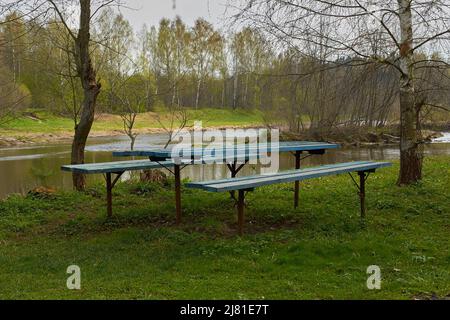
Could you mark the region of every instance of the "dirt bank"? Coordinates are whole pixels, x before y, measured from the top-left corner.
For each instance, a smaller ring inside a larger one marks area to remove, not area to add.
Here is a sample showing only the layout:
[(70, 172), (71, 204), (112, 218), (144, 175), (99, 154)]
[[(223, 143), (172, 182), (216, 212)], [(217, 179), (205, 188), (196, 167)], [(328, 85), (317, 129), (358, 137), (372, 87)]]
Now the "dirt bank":
[[(337, 128), (324, 133), (325, 132), (312, 132), (308, 131), (296, 133), (290, 132), (283, 132), (281, 136), (281, 140), (303, 140), (324, 141), (336, 143), (346, 146), (357, 146), (380, 145), (399, 145), (400, 139), (398, 127), (394, 126), (387, 128), (380, 129), (364, 128)], [(430, 142), (434, 139), (442, 136), (442, 133), (431, 130), (422, 130), (422, 140), (426, 143)]]
[[(31, 145), (35, 144), (56, 143), (70, 143), (73, 138), (73, 132), (43, 133), (21, 133), (20, 134), (8, 133), (3, 133), (0, 137), (0, 147), (9, 147)], [(107, 130), (106, 131), (92, 130), (89, 136), (90, 138), (107, 137), (116, 137), (126, 135), (122, 130)], [(140, 135), (162, 133), (167, 133), (163, 128), (147, 128), (145, 129), (136, 129), (135, 131)], [(206, 127), (203, 130), (223, 130), (228, 129), (251, 128), (257, 128), (254, 126), (248, 125), (250, 126), (228, 126)]]

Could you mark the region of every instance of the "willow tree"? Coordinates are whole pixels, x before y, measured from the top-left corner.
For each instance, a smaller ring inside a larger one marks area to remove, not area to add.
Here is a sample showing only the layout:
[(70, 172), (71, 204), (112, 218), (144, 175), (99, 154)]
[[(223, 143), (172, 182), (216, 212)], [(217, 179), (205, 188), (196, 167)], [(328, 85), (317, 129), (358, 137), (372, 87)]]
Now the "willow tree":
[[(285, 47), (290, 47), (307, 56), (311, 47), (318, 47), (328, 49), (328, 61), (323, 61), (325, 67), (341, 61), (347, 65), (358, 65), (372, 63), (388, 65), (398, 72), (398, 92), (400, 107), (400, 169), (398, 184), (411, 184), (422, 178), (422, 152), (420, 128), (420, 110), (426, 103), (426, 96), (416, 91), (418, 79), (416, 75), (417, 65), (436, 68), (447, 68), (448, 64), (444, 61), (436, 61), (432, 64), (426, 63), (427, 59), (417, 58), (421, 52), (440, 51), (442, 56), (448, 56), (449, 45), (448, 41), (450, 32), (450, 4), (443, 0), (343, 0), (339, 1), (329, 0), (243, 0), (236, 7), (239, 11), (237, 19), (266, 31), (266, 33)], [(324, 24), (327, 31), (322, 33)]]

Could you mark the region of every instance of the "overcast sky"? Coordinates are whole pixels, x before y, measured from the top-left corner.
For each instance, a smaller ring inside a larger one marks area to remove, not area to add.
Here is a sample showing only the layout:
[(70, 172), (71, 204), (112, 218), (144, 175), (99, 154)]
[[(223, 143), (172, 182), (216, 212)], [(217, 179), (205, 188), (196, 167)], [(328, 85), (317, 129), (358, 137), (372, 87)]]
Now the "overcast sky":
[(127, 5), (133, 9), (122, 8), (121, 11), (130, 22), (137, 32), (145, 22), (148, 26), (157, 25), (162, 18), (173, 18), (179, 15), (186, 24), (192, 26), (194, 21), (199, 17), (201, 17), (212, 23), (217, 27), (222, 27), (226, 21), (226, 4), (227, 0), (176, 0), (175, 10), (173, 4), (173, 0), (126, 0)]

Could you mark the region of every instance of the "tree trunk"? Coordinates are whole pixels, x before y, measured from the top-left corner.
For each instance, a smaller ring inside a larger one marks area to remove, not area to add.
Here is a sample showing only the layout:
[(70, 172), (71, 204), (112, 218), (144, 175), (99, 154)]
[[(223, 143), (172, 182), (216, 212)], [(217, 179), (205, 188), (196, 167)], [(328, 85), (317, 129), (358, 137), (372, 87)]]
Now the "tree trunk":
[(226, 77), (224, 76), (223, 84), (222, 88), (221, 103), (223, 109), (225, 107), (225, 103), (226, 87)]
[(133, 150), (134, 150), (135, 140), (136, 142), (136, 136), (132, 135), (130, 137), (131, 142), (130, 145), (130, 149)]
[(237, 98), (238, 80), (238, 75), (237, 71), (236, 71), (233, 78), (233, 109), (234, 111), (237, 107)]
[[(91, 0), (80, 0), (80, 25), (77, 37), (75, 41), (75, 52), (74, 54), (78, 72), (80, 77), (84, 95), (80, 119), (79, 123), (75, 126), (75, 133), (72, 145), (71, 164), (84, 164), (85, 145), (93, 123), (94, 119), (96, 100), (102, 86), (96, 81), (96, 73), (92, 65), (89, 48), (90, 38)], [(85, 175), (73, 172), (73, 185), (76, 190), (84, 190), (85, 186)]]
[(413, 40), (411, 5), (410, 0), (398, 0), (399, 6), (399, 15), (401, 31), (400, 56), (400, 68), (402, 73), (400, 80), (400, 171), (398, 180), (398, 184), (401, 185), (414, 183), (421, 179), (422, 171), (422, 155), (419, 147), (417, 121), (417, 111), (415, 107), (414, 73), (413, 54), (412, 48)]
[(246, 74), (244, 90), (243, 101), (243, 106), (248, 107), (247, 101), (248, 91), (249, 74), (247, 72)]
[(197, 109), (199, 105), (200, 92), (201, 86), (201, 78), (200, 78), (197, 83), (196, 98), (195, 105), (195, 109)]

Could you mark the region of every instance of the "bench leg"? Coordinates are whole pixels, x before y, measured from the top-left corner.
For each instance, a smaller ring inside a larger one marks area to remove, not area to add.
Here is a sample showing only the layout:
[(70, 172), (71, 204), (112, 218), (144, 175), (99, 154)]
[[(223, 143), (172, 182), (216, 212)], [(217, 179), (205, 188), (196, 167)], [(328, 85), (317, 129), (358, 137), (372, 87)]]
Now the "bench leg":
[(175, 186), (175, 192), (176, 212), (176, 222), (178, 225), (181, 221), (182, 214), (181, 207), (181, 183), (180, 172), (180, 168), (179, 164), (174, 166)]
[(111, 218), (112, 216), (112, 190), (113, 186), (112, 182), (111, 173), (106, 173), (106, 180), (107, 198), (107, 214), (108, 218)]
[[(237, 173), (236, 170), (236, 166), (237, 162), (235, 161), (234, 160), (233, 164), (229, 165), (228, 166), (229, 169), (231, 174), (231, 178), (235, 178)], [(232, 199), (236, 199), (235, 195), (235, 191), (233, 189), (231, 192), (230, 190), (230, 195)]]
[(245, 191), (243, 190), (239, 190), (238, 193), (238, 201), (237, 205), (238, 211), (238, 229), (239, 235), (243, 235), (244, 221), (244, 207)]
[(360, 203), (361, 215), (361, 219), (364, 219), (365, 217), (365, 212), (366, 208), (365, 203), (365, 186), (366, 176), (365, 172), (358, 172), (358, 174), (360, 178), (359, 191)]
[[(294, 208), (297, 208), (299, 204), (299, 190), (300, 188), (299, 181), (295, 181), (294, 200)], [(295, 169), (300, 169), (301, 151), (296, 151), (295, 156)]]

